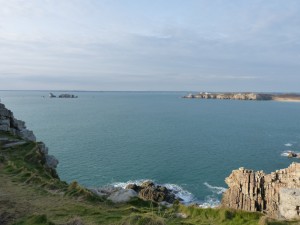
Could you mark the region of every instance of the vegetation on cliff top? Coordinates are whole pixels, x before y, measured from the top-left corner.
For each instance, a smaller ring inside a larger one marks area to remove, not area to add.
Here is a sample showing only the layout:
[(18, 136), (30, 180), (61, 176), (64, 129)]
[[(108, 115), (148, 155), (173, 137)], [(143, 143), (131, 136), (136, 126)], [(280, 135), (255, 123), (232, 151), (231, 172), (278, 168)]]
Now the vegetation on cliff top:
[[(15, 224), (16, 225), (58, 225), (67, 224), (71, 225), (90, 224), (148, 225), (181, 224), (222, 224), (226, 225), (243, 224), (297, 224), (297, 222), (280, 222), (272, 221), (259, 213), (252, 213), (227, 209), (202, 209), (192, 206), (187, 207), (176, 203), (172, 208), (161, 207), (155, 203), (134, 198), (130, 202), (122, 204), (115, 204), (94, 194), (87, 189), (80, 186), (76, 181), (69, 184), (60, 180), (57, 175), (56, 172), (46, 167), (43, 153), (39, 149), (37, 143), (28, 141), (25, 144), (6, 148), (0, 145), (0, 222), (1, 225)], [(17, 138), (7, 133), (1, 132), (0, 137)], [(179, 214), (187, 216), (187, 218), (179, 218)]]

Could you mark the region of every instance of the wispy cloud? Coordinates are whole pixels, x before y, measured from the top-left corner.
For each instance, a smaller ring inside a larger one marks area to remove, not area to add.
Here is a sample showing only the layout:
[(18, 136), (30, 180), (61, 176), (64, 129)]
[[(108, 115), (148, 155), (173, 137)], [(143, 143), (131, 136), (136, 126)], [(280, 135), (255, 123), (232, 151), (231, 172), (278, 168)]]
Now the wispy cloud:
[(200, 1), (176, 2), (167, 0), (150, 3), (146, 1), (130, 1), (126, 4), (122, 1), (70, 0), (60, 1), (56, 0), (48, 1), (0, 0), (0, 80), (0, 89), (22, 82), (30, 89), (64, 85), (66, 89), (97, 87), (116, 89), (187, 89), (206, 84), (212, 89), (225, 85), (229, 88), (248, 88), (249, 84), (261, 83), (256, 87), (269, 89), (272, 82), (277, 89), (281, 75), (285, 81), (292, 80), (288, 87), (292, 90), (300, 68), (300, 3), (296, 0), (285, 2), (275, 0), (271, 2), (260, 0), (248, 2), (235, 0), (229, 4), (219, 1)]

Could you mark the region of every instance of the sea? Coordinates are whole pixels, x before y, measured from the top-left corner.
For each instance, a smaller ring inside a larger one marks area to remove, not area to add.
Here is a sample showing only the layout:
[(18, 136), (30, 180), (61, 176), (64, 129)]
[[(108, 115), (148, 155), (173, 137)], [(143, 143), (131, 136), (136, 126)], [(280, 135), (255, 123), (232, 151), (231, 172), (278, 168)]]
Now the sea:
[[(232, 170), (242, 167), (255, 170), (262, 170), (267, 173), (286, 167), (294, 161), (299, 162), (299, 159), (290, 159), (286, 157), (287, 151), (300, 151), (300, 103), (292, 102), (223, 100), (182, 99), (186, 92), (70, 92), (79, 98), (70, 99), (48, 98), (49, 91), (0, 91), (1, 102), (8, 108), (13, 111), (15, 117), (25, 121), (28, 129), (33, 130), (38, 140), (44, 142), (49, 148), (49, 154), (54, 155), (60, 162), (57, 168), (60, 178), (68, 182), (76, 180), (81, 184), (89, 188), (96, 188), (109, 185), (124, 187), (129, 183), (140, 183), (145, 180), (151, 180), (158, 184), (164, 185), (173, 190), (181, 197), (186, 204), (198, 204), (203, 207), (213, 207), (219, 204), (223, 193), (227, 187), (224, 179), (230, 175)], [(65, 92), (53, 91), (53, 94), (58, 95)]]

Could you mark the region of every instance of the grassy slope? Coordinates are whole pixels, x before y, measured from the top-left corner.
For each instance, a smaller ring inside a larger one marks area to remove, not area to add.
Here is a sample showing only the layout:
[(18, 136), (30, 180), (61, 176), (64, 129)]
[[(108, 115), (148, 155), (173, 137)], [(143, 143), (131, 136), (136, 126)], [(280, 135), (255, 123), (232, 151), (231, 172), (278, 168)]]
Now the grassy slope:
[[(288, 224), (285, 222), (271, 222), (262, 215), (258, 213), (251, 213), (226, 209), (201, 209), (194, 207), (187, 207), (180, 205), (176, 205), (168, 209), (159, 207), (153, 203), (135, 199), (128, 203), (124, 204), (114, 204), (104, 199), (99, 198), (84, 188), (81, 187), (75, 182), (68, 184), (59, 180), (52, 171), (48, 170), (43, 166), (44, 160), (43, 156), (38, 150), (36, 143), (30, 142), (21, 146), (4, 149), (0, 146), (0, 225), (11, 224), (26, 225), (49, 224), (75, 224), (76, 221), (81, 221), (85, 224), (118, 224), (122, 225), (137, 224), (159, 225), (168, 224), (226, 224), (230, 225), (239, 224)], [(179, 211), (188, 215), (188, 219), (180, 219), (175, 217)], [(0, 136), (8, 135), (0, 132)], [(291, 222), (289, 224), (298, 224)]]

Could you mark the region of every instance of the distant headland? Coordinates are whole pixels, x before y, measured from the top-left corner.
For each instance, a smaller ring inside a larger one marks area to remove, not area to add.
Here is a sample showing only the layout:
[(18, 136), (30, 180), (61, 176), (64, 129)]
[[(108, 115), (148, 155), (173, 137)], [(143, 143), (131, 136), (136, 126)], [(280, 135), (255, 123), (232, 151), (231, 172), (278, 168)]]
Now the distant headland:
[(183, 98), (187, 98), (192, 99), (190, 98), (203, 99), (219, 99), (226, 100), (224, 99), (231, 100), (266, 100), (281, 101), (300, 102), (300, 94), (273, 94), (244, 92), (237, 93), (231, 92), (212, 93), (206, 92), (199, 92), (201, 93), (193, 94), (191, 93), (185, 96), (183, 96)]
[[(71, 94), (61, 94), (57, 97), (60, 98), (78, 98), (78, 96)], [(52, 98), (56, 98), (56, 95), (52, 94), (54, 93), (49, 93), (49, 97)]]

